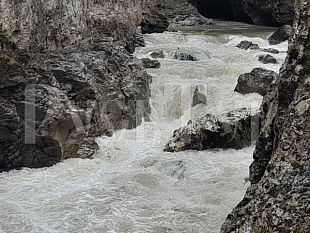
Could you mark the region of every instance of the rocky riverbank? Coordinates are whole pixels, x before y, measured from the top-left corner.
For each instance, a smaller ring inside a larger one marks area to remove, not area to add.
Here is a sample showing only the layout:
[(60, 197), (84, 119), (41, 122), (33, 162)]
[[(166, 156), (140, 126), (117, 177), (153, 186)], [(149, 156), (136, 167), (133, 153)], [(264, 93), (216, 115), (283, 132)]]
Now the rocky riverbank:
[(156, 11), (153, 5), (140, 0), (130, 1), (73, 1), (69, 2), (57, 1), (36, 1), (29, 0), (21, 2), (2, 1), (0, 5), (0, 102), (0, 171), (24, 167), (38, 167), (49, 166), (64, 159), (73, 157), (90, 158), (97, 151), (96, 136), (103, 135), (111, 135), (116, 129), (136, 127), (150, 112), (149, 99), (150, 95), (149, 86), (151, 78), (145, 71), (140, 60), (134, 58), (131, 54), (137, 46), (144, 44), (138, 29), (139, 24), (151, 33), (154, 28), (168, 27), (167, 19)]
[(248, 189), (244, 198), (228, 217), (222, 227), (221, 232), (249, 232), (253, 233), (268, 232), (309, 232), (310, 227), (309, 202), (310, 195), (309, 188), (310, 120), (310, 93), (309, 66), (310, 62), (309, 47), (309, 26), (308, 14), (310, 7), (309, 1), (296, 1), (296, 12), (294, 24), (294, 34), (290, 39), (288, 55), (284, 64), (281, 69), (279, 77), (273, 90), (266, 95), (261, 106), (263, 115), (261, 131), (254, 155), (254, 161), (250, 168), (250, 177), (251, 185)]

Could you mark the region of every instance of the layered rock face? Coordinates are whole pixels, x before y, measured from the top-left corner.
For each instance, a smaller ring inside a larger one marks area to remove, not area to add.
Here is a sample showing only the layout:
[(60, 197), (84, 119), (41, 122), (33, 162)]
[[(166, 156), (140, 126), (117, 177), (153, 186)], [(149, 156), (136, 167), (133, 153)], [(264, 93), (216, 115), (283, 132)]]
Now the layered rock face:
[(250, 177), (251, 185), (248, 189), (244, 198), (228, 217), (222, 227), (221, 232), (249, 232), (253, 233), (268, 232), (309, 232), (310, 226), (310, 208), (309, 203), (310, 195), (309, 186), (310, 165), (309, 161), (310, 155), (310, 84), (309, 76), (310, 68), (310, 26), (308, 13), (310, 9), (310, 1), (298, 0), (296, 4), (296, 14), (294, 24), (294, 34), (290, 39), (288, 55), (284, 64), (281, 69), (276, 85), (272, 92), (267, 93), (261, 106), (263, 118), (261, 131), (254, 155), (254, 161), (250, 168)]
[(206, 17), (217, 18), (221, 18), (246, 22), (252, 22), (255, 24), (274, 26), (289, 24), (291, 25), (293, 20), (294, 14), (294, 0), (255, 0), (257, 1), (249, 0), (189, 0), (195, 6), (196, 6), (199, 12)]
[(116, 130), (123, 128), (133, 128), (141, 122), (142, 118), (146, 118), (150, 110), (149, 103), (150, 92), (149, 85), (151, 78), (145, 71), (141, 61), (129, 54), (141, 39), (137, 33), (137, 26), (142, 22), (144, 13), (153, 12), (141, 1), (97, 1), (93, 0), (63, 1), (34, 1), (30, 0), (20, 1), (5, 1), (0, 1), (0, 123), (0, 171), (23, 167), (38, 167), (49, 166), (66, 158), (77, 157), (91, 157), (96, 151), (98, 146), (95, 142), (95, 137), (101, 135), (110, 135)]

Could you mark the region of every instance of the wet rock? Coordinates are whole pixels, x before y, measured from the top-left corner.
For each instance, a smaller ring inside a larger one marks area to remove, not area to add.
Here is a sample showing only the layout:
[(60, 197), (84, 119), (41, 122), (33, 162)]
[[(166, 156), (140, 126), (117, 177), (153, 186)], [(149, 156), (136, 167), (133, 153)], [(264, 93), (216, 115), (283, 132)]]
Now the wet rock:
[(173, 58), (178, 60), (187, 61), (197, 61), (198, 59), (194, 56), (190, 54), (184, 53), (186, 52), (177, 51), (176, 53), (175, 51)]
[(171, 21), (174, 26), (193, 26), (208, 25), (212, 25), (216, 24), (210, 19), (208, 19), (202, 16), (197, 16), (179, 15)]
[(150, 12), (152, 13), (144, 13), (143, 15), (143, 19), (140, 25), (142, 30), (143, 35), (144, 34), (155, 33), (161, 33), (167, 30), (167, 29), (169, 25), (168, 18), (165, 16), (155, 11)]
[(278, 78), (278, 74), (276, 72), (268, 70), (261, 68), (255, 68), (249, 73), (242, 74), (238, 79), (238, 83), (235, 89), (235, 91), (240, 93), (243, 94), (254, 93), (258, 93), (264, 96), (267, 92), (272, 86)]
[(293, 28), (289, 25), (284, 25), (278, 29), (268, 38), (269, 44), (274, 45), (281, 43), (289, 39), (289, 38), (293, 33)]
[(255, 135), (251, 132), (257, 132), (259, 125), (259, 119), (258, 112), (252, 112), (246, 109), (239, 109), (217, 117), (210, 114), (193, 121), (186, 126), (174, 131), (172, 139), (167, 144), (164, 150), (170, 152), (175, 152), (193, 149), (194, 150), (203, 150), (213, 148), (234, 148), (239, 149), (243, 147), (248, 146), (255, 140)]
[(272, 56), (268, 54), (266, 55), (259, 55), (258, 60), (262, 62), (264, 64), (270, 64), (268, 63), (276, 64), (278, 63), (276, 59)]
[(159, 61), (158, 60), (154, 60), (147, 58), (143, 58), (142, 61), (144, 67), (147, 68), (160, 68), (161, 65)]
[(310, 141), (310, 96), (308, 83), (310, 59), (309, 50), (309, 40), (308, 36), (310, 26), (308, 13), (310, 9), (310, 2), (305, 0), (296, 1), (296, 10), (294, 32), (289, 44), (288, 55), (273, 89), (267, 93), (261, 106), (262, 118), (262, 126), (253, 156), (254, 160), (250, 167), (250, 179), (251, 183), (243, 199), (228, 216), (221, 229), (221, 233), (236, 232), (249, 232), (253, 233), (268, 232), (309, 232), (309, 183), (310, 168), (309, 163)]
[(237, 46), (238, 48), (246, 50), (249, 49), (255, 50), (260, 48), (259, 47), (258, 44), (255, 44), (249, 41), (241, 41)]
[(199, 104), (206, 104), (206, 102), (207, 100), (205, 95), (199, 92), (198, 86), (197, 88), (196, 86), (194, 93), (192, 103), (192, 107), (193, 107)]
[(124, 128), (132, 128), (141, 123), (143, 117), (146, 117), (150, 109), (148, 101), (150, 94), (148, 85), (151, 77), (146, 73), (138, 59), (129, 56), (125, 50), (118, 49), (105, 45), (101, 45), (92, 50), (57, 52), (50, 54), (42, 54), (29, 59), (27, 64), (19, 64), (19, 56), (15, 53), (15, 62), (8, 58), (0, 62), (0, 99), (1, 103), (0, 112), (0, 166), (0, 171), (8, 170), (25, 166), (34, 168), (52, 165), (64, 159), (73, 157), (86, 158), (92, 157), (98, 148), (94, 138), (100, 135), (108, 135), (116, 130)]
[(160, 58), (165, 58), (165, 55), (163, 51), (155, 51), (151, 53), (150, 56), (155, 59)]
[(274, 54), (278, 54), (280, 52), (276, 49), (270, 48), (266, 49), (264, 49), (261, 51)]

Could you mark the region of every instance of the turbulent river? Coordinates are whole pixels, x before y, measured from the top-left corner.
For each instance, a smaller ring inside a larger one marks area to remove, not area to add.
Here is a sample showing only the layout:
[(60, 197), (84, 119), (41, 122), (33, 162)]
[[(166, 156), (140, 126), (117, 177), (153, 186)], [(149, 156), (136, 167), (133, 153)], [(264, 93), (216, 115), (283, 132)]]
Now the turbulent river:
[[(210, 113), (217, 115), (242, 107), (257, 109), (262, 99), (258, 94), (241, 95), (233, 92), (238, 78), (241, 73), (250, 72), (253, 68), (261, 67), (278, 71), (286, 55), (287, 42), (272, 47), (278, 49), (281, 53), (274, 55), (280, 63), (263, 65), (258, 60), (258, 56), (264, 52), (256, 50), (242, 50), (235, 47), (241, 40), (249, 40), (258, 44), (262, 48), (271, 48), (265, 40), (275, 29), (263, 27), (229, 22), (217, 22), (217, 26), (208, 26), (183, 29), (179, 32), (145, 35), (146, 47), (137, 49), (135, 55), (140, 58), (149, 57), (151, 52), (161, 50), (165, 53), (166, 58), (159, 58), (162, 68), (147, 70), (153, 77), (150, 122), (144, 122), (137, 129), (117, 131), (112, 137), (97, 138), (101, 152), (92, 160), (70, 159), (49, 168), (35, 169), (26, 169), (0, 174), (0, 232), (43, 232), (60, 233), (67, 232), (140, 233), (148, 232), (161, 233), (209, 233), (218, 232), (226, 216), (242, 198), (247, 186), (244, 179), (248, 174), (248, 167), (252, 160), (253, 146), (239, 150), (230, 149), (226, 150), (189, 151), (177, 153), (163, 152), (163, 148), (175, 129), (187, 124), (188, 120)], [(207, 105), (199, 105), (191, 107), (193, 91), (197, 85), (207, 97)], [(181, 61), (172, 59), (174, 52), (178, 49), (198, 57), (198, 61)]]

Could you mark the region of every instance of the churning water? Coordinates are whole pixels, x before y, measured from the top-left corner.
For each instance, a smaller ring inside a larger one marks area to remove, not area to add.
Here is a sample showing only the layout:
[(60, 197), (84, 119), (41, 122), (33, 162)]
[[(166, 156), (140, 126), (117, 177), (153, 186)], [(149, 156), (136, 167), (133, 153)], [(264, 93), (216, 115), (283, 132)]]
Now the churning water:
[[(35, 169), (26, 169), (0, 174), (0, 232), (49, 232), (53, 233), (74, 232), (131, 233), (157, 232), (162, 233), (209, 233), (218, 232), (226, 216), (243, 197), (246, 187), (244, 179), (248, 174), (248, 167), (252, 159), (253, 146), (239, 150), (227, 150), (189, 151), (177, 153), (164, 153), (163, 148), (175, 129), (186, 124), (188, 120), (209, 113), (216, 115), (242, 107), (258, 108), (262, 99), (258, 94), (242, 95), (234, 92), (238, 77), (242, 73), (249, 72), (257, 66), (277, 71), (286, 56), (287, 42), (274, 47), (282, 52), (274, 56), (278, 59), (279, 64), (263, 65), (258, 61), (258, 56), (264, 52), (253, 50), (244, 51), (235, 47), (241, 40), (249, 40), (258, 44), (262, 48), (270, 48), (265, 38), (274, 30), (269, 28), (228, 22), (217, 22), (217, 26), (210, 26), (186, 29), (181, 32), (145, 35), (146, 47), (137, 49), (136, 54), (139, 58), (150, 57), (150, 52), (162, 50), (167, 57), (158, 59), (162, 65), (160, 69), (149, 69), (148, 72), (153, 76), (151, 105), (152, 109), (151, 122), (144, 122), (137, 129), (117, 131), (112, 137), (97, 138), (101, 152), (92, 160), (70, 159), (49, 168)], [(196, 86), (207, 96), (207, 106), (199, 105), (191, 108), (192, 94)], [(173, 54), (177, 49), (197, 57), (198, 61), (181, 61), (173, 59)]]

